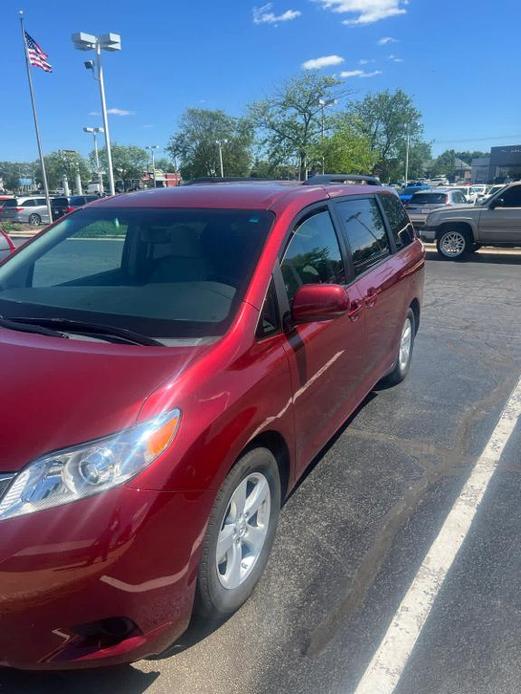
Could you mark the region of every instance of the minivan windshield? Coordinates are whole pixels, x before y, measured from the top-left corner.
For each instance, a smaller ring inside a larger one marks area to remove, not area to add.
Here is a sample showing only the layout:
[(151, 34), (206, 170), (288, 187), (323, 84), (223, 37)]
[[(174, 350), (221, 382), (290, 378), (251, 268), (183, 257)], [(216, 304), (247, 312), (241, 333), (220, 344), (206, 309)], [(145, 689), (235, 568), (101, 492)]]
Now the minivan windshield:
[(212, 337), (222, 335), (232, 321), (247, 286), (274, 217), (272, 212), (222, 209), (126, 209), (85, 207), (57, 224), (0, 267), (0, 315), (4, 318), (33, 318), (90, 321), (100, 325), (124, 328), (158, 339)]

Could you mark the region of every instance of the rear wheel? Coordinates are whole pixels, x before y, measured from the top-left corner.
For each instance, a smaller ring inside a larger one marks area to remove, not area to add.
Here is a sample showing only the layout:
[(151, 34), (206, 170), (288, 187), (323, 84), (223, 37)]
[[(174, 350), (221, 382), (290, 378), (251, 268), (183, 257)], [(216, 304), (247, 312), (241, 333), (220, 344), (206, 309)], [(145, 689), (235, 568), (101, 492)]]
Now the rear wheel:
[(204, 542), (197, 586), (196, 611), (207, 617), (221, 619), (233, 613), (246, 601), (259, 580), (265, 568), (273, 542), (278, 521), (281, 501), (281, 486), (277, 462), (271, 452), (263, 447), (247, 452), (230, 471), (217, 495), (210, 517)]
[(461, 259), (471, 252), (473, 244), (469, 234), (464, 230), (456, 228), (449, 228), (441, 234), (437, 241), (437, 248), (438, 252), (442, 257), (453, 260)]
[(407, 315), (402, 328), (398, 356), (392, 371), (383, 379), (384, 385), (391, 386), (396, 385), (405, 379), (409, 371), (411, 362), (416, 330), (415, 325), (415, 319), (413, 311), (409, 308)]
[(28, 220), (29, 224), (33, 226), (37, 226), (41, 225), (41, 219), (40, 215), (34, 213), (30, 215)]

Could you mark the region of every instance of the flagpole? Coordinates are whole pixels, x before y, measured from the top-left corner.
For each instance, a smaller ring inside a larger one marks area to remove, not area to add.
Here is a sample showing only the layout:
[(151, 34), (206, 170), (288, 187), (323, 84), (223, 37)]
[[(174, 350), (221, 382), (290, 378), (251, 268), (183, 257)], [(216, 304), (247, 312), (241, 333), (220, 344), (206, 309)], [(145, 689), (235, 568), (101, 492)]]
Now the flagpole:
[(52, 222), (52, 215), (49, 191), (40, 134), (32, 80), (31, 69), (28, 57), (27, 43), (26, 42), (24, 24), (24, 15), (22, 10), (19, 11), (22, 37), (24, 48), (25, 58), (29, 88), (31, 100), (35, 131), (41, 167), (44, 190), (49, 218), (49, 222)]

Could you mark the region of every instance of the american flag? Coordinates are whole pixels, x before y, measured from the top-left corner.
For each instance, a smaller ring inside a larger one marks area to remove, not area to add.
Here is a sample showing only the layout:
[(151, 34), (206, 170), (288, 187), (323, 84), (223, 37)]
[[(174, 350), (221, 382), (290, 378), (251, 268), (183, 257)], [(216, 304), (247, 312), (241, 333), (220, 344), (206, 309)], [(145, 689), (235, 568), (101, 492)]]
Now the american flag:
[(28, 58), (31, 65), (38, 67), (47, 72), (52, 72), (52, 66), (47, 62), (48, 55), (44, 52), (36, 41), (25, 31), (25, 38)]

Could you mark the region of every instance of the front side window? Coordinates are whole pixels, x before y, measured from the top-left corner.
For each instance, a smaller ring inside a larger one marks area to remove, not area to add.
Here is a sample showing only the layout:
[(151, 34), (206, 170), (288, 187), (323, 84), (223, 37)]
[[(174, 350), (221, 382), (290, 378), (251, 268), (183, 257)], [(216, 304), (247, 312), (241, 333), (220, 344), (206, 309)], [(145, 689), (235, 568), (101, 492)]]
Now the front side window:
[(390, 246), (381, 212), (374, 197), (365, 199), (356, 199), (340, 202), (336, 205), (341, 219), (348, 244), (351, 251), (355, 274), (359, 275), (390, 254)]
[(328, 211), (323, 211), (310, 216), (298, 226), (290, 241), (281, 265), (282, 272), (289, 299), (292, 300), (298, 288), (304, 284), (345, 284), (346, 280), (345, 272), (337, 237)]
[(22, 203), (22, 207), (32, 207), (36, 204), (34, 199), (29, 199), (31, 200), (27, 200)]
[(274, 217), (271, 212), (221, 209), (127, 209), (83, 207), (39, 237), (0, 268), (0, 314), (6, 318), (41, 317), (93, 322), (116, 328), (126, 328), (154, 338), (185, 338), (221, 336), (232, 321), (247, 286)]
[(501, 200), (500, 207), (512, 207), (516, 208), (521, 207), (521, 186), (515, 186), (506, 190), (501, 194), (499, 199)]

